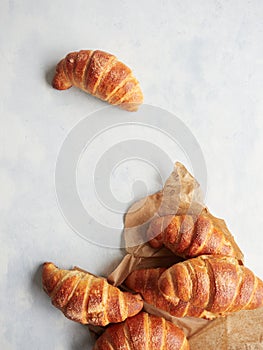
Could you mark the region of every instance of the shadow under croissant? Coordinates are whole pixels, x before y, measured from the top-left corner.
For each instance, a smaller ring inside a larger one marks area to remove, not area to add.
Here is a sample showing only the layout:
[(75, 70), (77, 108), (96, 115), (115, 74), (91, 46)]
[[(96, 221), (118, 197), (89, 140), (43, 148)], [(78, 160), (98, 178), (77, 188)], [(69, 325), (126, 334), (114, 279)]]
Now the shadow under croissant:
[(48, 68), (45, 73), (45, 79), (48, 85), (52, 86), (52, 81), (55, 74), (56, 68), (56, 64), (54, 64)]
[(43, 264), (41, 263), (35, 270), (35, 271), (32, 275), (32, 288), (33, 290), (37, 289), (38, 294), (39, 293), (39, 289), (42, 290), (43, 290), (42, 285), (42, 268)]
[(87, 326), (83, 325), (77, 324), (78, 327), (82, 328), (81, 331), (82, 329), (81, 335), (79, 331), (78, 333), (77, 336), (73, 338), (71, 343), (70, 346), (71, 350), (88, 349), (87, 346), (87, 344), (92, 344), (92, 349), (94, 345), (96, 340), (91, 334)]

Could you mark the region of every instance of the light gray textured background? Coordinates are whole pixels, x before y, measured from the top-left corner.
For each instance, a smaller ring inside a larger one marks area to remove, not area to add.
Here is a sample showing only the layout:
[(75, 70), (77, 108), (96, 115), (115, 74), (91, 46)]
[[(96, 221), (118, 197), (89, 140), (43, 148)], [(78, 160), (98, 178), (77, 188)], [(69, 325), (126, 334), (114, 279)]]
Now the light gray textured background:
[[(106, 105), (102, 102), (75, 89), (60, 93), (51, 88), (50, 81), (55, 63), (69, 51), (81, 49), (98, 48), (114, 53), (132, 68), (141, 83), (146, 103), (159, 106), (177, 115), (196, 137), (203, 151), (208, 175), (206, 201), (213, 214), (224, 218), (245, 253), (247, 265), (263, 278), (262, 260), (263, 242), (262, 236), (263, 218), (263, 164), (262, 160), (263, 142), (263, 41), (262, 0), (158, 1), (33, 1), (2, 0), (1, 4), (0, 25), (1, 100), (0, 155), (0, 229), (1, 240), (0, 267), (1, 279), (0, 348), (5, 350), (16, 349), (36, 349), (75, 350), (92, 348), (88, 332), (84, 327), (69, 321), (57, 310), (51, 307), (48, 299), (41, 290), (39, 265), (48, 259), (64, 267), (78, 265), (95, 273), (107, 275), (120, 260), (121, 252), (92, 245), (75, 234), (62, 215), (56, 199), (54, 177), (57, 156), (66, 135), (82, 118)], [(115, 169), (111, 176), (111, 189), (126, 208), (135, 194), (138, 198), (143, 187), (133, 188), (133, 184), (138, 179), (148, 185), (147, 192), (153, 192), (161, 186), (160, 180), (152, 181), (155, 171), (151, 167), (131, 161)], [(80, 167), (80, 188), (85, 187), (85, 161)], [(191, 165), (179, 151), (174, 160), (183, 160), (191, 170)], [(102, 153), (107, 147), (103, 140), (96, 145)], [(86, 204), (97, 208), (92, 196)], [(117, 220), (119, 225), (123, 218), (119, 215)], [(173, 169), (165, 169), (165, 176)], [(163, 148), (168, 148), (164, 139)], [(84, 201), (89, 199), (84, 192)]]

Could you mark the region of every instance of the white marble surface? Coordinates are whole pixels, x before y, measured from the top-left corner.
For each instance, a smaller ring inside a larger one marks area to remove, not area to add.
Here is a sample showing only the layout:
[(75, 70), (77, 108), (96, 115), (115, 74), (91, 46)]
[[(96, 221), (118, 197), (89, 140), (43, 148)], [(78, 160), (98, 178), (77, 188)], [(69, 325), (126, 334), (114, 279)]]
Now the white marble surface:
[[(92, 345), (86, 328), (65, 319), (58, 310), (52, 308), (40, 285), (40, 264), (48, 259), (64, 267), (78, 265), (95, 273), (106, 274), (117, 264), (121, 256), (118, 250), (98, 247), (77, 236), (62, 215), (57, 202), (54, 181), (56, 161), (61, 146), (68, 133), (78, 122), (89, 114), (105, 106), (103, 103), (75, 89), (60, 93), (51, 88), (50, 81), (55, 63), (69, 51), (85, 48), (99, 48), (114, 53), (132, 67), (142, 86), (146, 103), (161, 107), (177, 115), (195, 136), (203, 151), (207, 170), (207, 185), (206, 202), (214, 214), (224, 218), (245, 253), (247, 265), (262, 277), (263, 175), (263, 98), (262, 94), (263, 76), (263, 25), (262, 21), (263, 5), (262, 0), (160, 1), (61, 1), (3, 0), (1, 4), (0, 23), (1, 102), (0, 155), (0, 225), (1, 244), (0, 265), (1, 280), (0, 348), (5, 350), (16, 349), (47, 349), (64, 350), (91, 349)], [(161, 186), (160, 180), (152, 180), (154, 173), (151, 167), (144, 169), (145, 163), (138, 166), (142, 173), (135, 172), (136, 162), (131, 161), (123, 167), (117, 167), (111, 177), (111, 188), (118, 201), (127, 206), (134, 196), (145, 195), (145, 187), (132, 188), (135, 179), (150, 184), (147, 191), (152, 192)], [(173, 158), (184, 161), (184, 156), (178, 149), (178, 158), (175, 153)], [(100, 150), (106, 147), (102, 138), (97, 145)], [(169, 141), (164, 139), (161, 148), (166, 149)], [(167, 168), (163, 173), (166, 177), (171, 170)], [(117, 228), (122, 219), (120, 214), (117, 220)], [(81, 177), (80, 188), (86, 185)], [(93, 205), (93, 196), (86, 204)], [(85, 175), (85, 165), (79, 173)], [(186, 158), (186, 166), (192, 167)]]

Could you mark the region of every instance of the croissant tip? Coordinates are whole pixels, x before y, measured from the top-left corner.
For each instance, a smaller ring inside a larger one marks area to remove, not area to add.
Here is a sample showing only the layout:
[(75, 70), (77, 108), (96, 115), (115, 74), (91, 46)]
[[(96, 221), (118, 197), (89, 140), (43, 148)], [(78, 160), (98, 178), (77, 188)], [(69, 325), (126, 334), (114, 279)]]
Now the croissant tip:
[(65, 90), (69, 89), (72, 85), (67, 81), (62, 79), (56, 74), (53, 79), (52, 83), (52, 87), (57, 90)]
[(51, 265), (55, 267), (55, 264), (51, 262), (44, 262), (42, 266), (44, 267), (42, 268), (45, 268)]

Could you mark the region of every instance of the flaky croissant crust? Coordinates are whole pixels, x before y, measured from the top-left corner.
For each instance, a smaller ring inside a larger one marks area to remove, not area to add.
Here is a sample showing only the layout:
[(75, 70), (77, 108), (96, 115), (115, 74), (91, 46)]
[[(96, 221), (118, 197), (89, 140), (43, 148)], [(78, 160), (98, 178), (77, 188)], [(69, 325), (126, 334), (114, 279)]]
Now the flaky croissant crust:
[(104, 326), (110, 323), (122, 322), (127, 318), (135, 315), (140, 312), (143, 306), (143, 302), (139, 296), (128, 293), (124, 293), (117, 288), (110, 285), (105, 279), (97, 277), (77, 269), (69, 270), (58, 269), (53, 263), (46, 263), (43, 265), (42, 278), (43, 287), (46, 292), (51, 298), (53, 305), (61, 310), (67, 318), (80, 323), (93, 325)]
[(124, 322), (119, 324), (109, 326), (103, 334), (97, 341), (93, 350), (146, 350), (144, 349), (153, 350), (188, 350), (189, 346), (188, 342), (182, 330), (175, 325), (165, 320), (164, 318), (158, 317), (143, 312), (133, 317), (129, 318)]
[(263, 282), (257, 277), (247, 268), (239, 264), (235, 258), (218, 256), (201, 256), (174, 265), (162, 273), (158, 282), (159, 289), (165, 298), (171, 302), (176, 303), (180, 300), (185, 302), (189, 302), (193, 305), (208, 311), (216, 315), (225, 315), (234, 311), (255, 309), (263, 306)]
[(145, 269), (133, 271), (128, 277), (125, 281), (125, 285), (130, 289), (141, 294), (145, 302), (152, 305), (157, 308), (162, 310), (170, 314), (171, 316), (180, 317), (190, 316), (199, 318), (214, 319), (215, 315), (199, 307), (194, 306), (190, 302), (186, 302), (179, 299), (177, 303), (166, 299), (159, 289), (158, 284), (160, 278), (163, 273), (166, 269), (164, 268), (154, 268), (150, 269)]
[(75, 86), (94, 96), (99, 98), (109, 103), (130, 111), (136, 111), (138, 107), (143, 101), (143, 95), (141, 91), (139, 83), (132, 73), (131, 69), (121, 62), (112, 54), (98, 50), (82, 50), (78, 52), (71, 52), (63, 59), (58, 63), (53, 81), (53, 87), (59, 90), (64, 90), (69, 88)]
[(215, 227), (212, 219), (204, 215), (195, 216), (191, 215), (180, 215), (176, 216), (172, 215), (166, 215), (168, 216), (158, 217), (151, 222), (147, 232), (147, 236), (149, 240), (149, 244), (154, 248), (158, 248), (164, 245), (171, 250), (175, 254), (187, 258), (208, 254), (215, 255), (223, 255), (227, 256), (238, 257), (240, 252), (237, 249), (235, 242), (230, 240), (219, 228)]
[(212, 319), (218, 316), (223, 316), (235, 311), (255, 309), (263, 306), (263, 282), (257, 277), (247, 268), (239, 264), (235, 258), (219, 256), (200, 256), (174, 265), (168, 269), (148, 269), (138, 270), (131, 273), (126, 280), (125, 283), (130, 289), (141, 294), (145, 301), (177, 317), (190, 316)]

